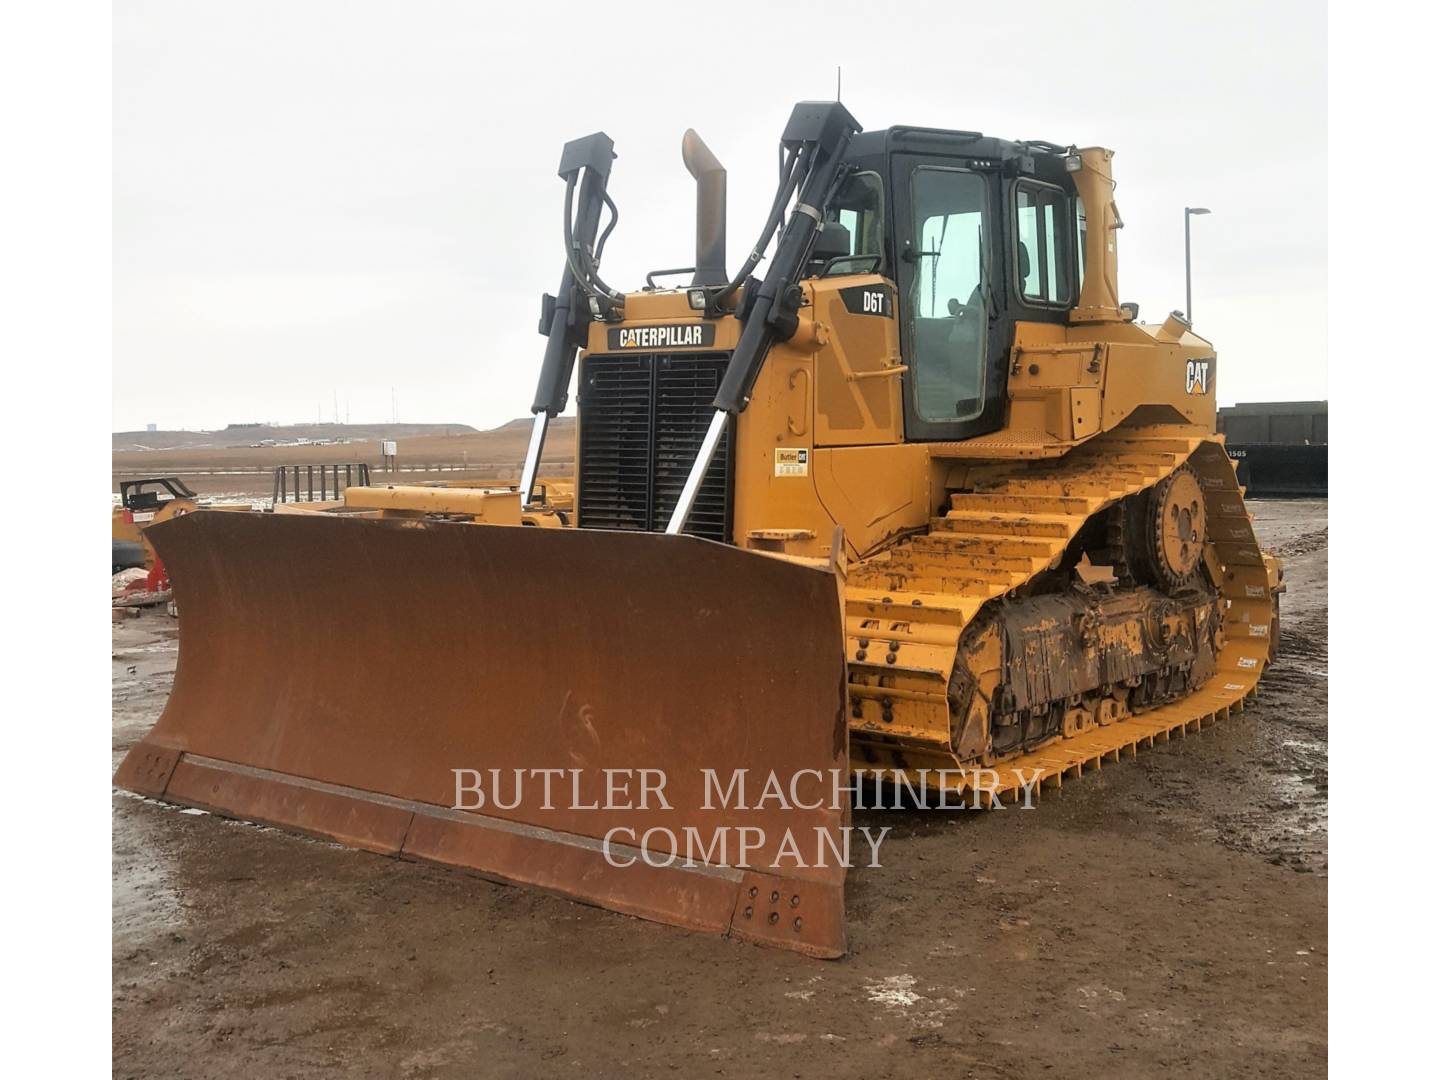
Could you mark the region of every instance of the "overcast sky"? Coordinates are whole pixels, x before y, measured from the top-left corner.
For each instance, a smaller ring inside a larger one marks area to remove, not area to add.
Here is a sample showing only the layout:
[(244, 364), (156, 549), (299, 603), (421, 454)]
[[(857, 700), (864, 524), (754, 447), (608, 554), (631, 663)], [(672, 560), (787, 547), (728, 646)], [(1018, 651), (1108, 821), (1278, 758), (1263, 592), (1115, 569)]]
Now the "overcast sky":
[(1047, 0), (1016, 4), (781, 2), (715, 5), (510, 5), (424, 0), (251, 0), (233, 4), (118, 0), (114, 28), (114, 429), (222, 426), (228, 422), (333, 420), (388, 421), (394, 389), (400, 419), (492, 426), (528, 413), (541, 354), (539, 293), (556, 289), (562, 263), (560, 149), (565, 140), (603, 128), (619, 152), (610, 186), (622, 219), (606, 251), (605, 277), (619, 288), (638, 288), (646, 270), (693, 261), (693, 186), (679, 159), (682, 130), (694, 125), (730, 171), (730, 269), (753, 241), (774, 186), (776, 141), (795, 100), (834, 97), (836, 65), (844, 67), (844, 102), (866, 129), (901, 124), (977, 129), (991, 135), (1113, 147), (1119, 188), (1121, 293), (1150, 321), (1183, 304), (1183, 206), (1210, 206), (1214, 215), (1194, 221), (1195, 329), (1217, 344), (1220, 401), (1326, 397), (1326, 94), (1324, 5), (1316, 2), (1107, 3), (1092, 17), (1084, 6)]

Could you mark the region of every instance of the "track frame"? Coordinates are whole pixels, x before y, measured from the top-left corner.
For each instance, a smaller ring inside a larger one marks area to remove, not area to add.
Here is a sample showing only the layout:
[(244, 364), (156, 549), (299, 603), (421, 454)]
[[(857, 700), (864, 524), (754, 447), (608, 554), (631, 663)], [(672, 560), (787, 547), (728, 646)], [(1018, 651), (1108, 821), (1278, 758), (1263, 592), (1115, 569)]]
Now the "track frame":
[[(848, 685), (852, 772), (888, 776), (919, 790), (966, 796), (969, 806), (1023, 802), (1146, 748), (1199, 731), (1245, 707), (1271, 657), (1276, 630), (1277, 568), (1259, 545), (1222, 438), (1197, 427), (1179, 424), (1116, 428), (1059, 459), (989, 469), (969, 492), (952, 494), (948, 513), (932, 520), (930, 528), (852, 569), (846, 590)], [(1071, 541), (1090, 519), (1126, 497), (1155, 485), (1188, 462), (1200, 478), (1208, 523), (1205, 560), (1220, 592), (1224, 621), (1215, 674), (1188, 696), (1007, 758), (961, 761), (950, 750), (950, 715), (946, 692), (961, 635), (987, 604), (1021, 589), (1038, 575), (1058, 565)]]

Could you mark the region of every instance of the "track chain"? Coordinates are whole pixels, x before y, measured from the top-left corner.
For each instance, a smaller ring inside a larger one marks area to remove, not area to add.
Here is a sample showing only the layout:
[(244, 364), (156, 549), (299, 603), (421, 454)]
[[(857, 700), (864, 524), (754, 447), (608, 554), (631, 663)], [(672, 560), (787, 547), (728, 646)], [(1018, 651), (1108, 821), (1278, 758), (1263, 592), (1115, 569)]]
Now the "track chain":
[[(1221, 439), (1198, 428), (1176, 425), (1116, 429), (1053, 461), (1016, 463), (1012, 468), (988, 469), (973, 491), (952, 494), (947, 513), (932, 520), (928, 529), (853, 567), (847, 580), (846, 601), (852, 767), (856, 770), (902, 770), (915, 785), (973, 791), (1001, 801), (1050, 787), (1151, 744), (1198, 729), (1236, 709), (1252, 696), (1270, 654), (1273, 607), (1270, 576)], [(1199, 476), (1205, 497), (1208, 528), (1205, 559), (1225, 601), (1225, 628), (1215, 676), (1186, 698), (1047, 745), (1003, 762), (961, 763), (950, 750), (951, 717), (946, 694), (961, 634), (986, 604), (1015, 591), (1060, 562), (1070, 542), (1087, 522), (1129, 496), (1153, 486), (1188, 462)]]

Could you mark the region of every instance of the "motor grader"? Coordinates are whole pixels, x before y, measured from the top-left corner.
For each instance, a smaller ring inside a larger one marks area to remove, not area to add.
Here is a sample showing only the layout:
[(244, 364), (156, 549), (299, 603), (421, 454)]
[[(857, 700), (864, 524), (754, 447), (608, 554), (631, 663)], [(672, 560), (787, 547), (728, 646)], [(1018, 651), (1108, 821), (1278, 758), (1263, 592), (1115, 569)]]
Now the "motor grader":
[[(865, 132), (839, 102), (797, 104), (780, 139), (778, 187), (757, 241), (735, 275), (726, 271), (724, 169), (692, 131), (681, 149), (699, 190), (695, 266), (652, 273), (640, 291), (615, 290), (599, 271), (618, 212), (606, 187), (616, 153), (599, 132), (564, 146), (564, 268), (558, 292), (542, 299), (544, 354), (520, 496), (528, 525), (547, 517), (535, 480), (548, 426), (578, 384), (577, 487), (567, 528), (472, 524), (433, 500), (405, 510), (403, 491), (385, 497), (385, 516), (192, 514), (150, 532), (172, 571), (182, 616), (175, 690), (154, 729), (124, 760), (116, 783), (145, 794), (331, 837), (365, 850), (429, 859), (649, 918), (825, 956), (842, 955), (844, 859), (796, 860), (782, 838), (809, 829), (829, 842), (848, 832), (852, 798), (868, 774), (931, 803), (1005, 806), (1241, 709), (1273, 653), (1280, 568), (1261, 551), (1216, 429), (1216, 352), (1177, 314), (1146, 324), (1119, 297), (1112, 151), (911, 126)], [(791, 798), (716, 799), (717, 777), (788, 777)], [(661, 775), (661, 801), (613, 800), (616, 776)], [(749, 829), (741, 857), (677, 840)], [(551, 799), (554, 777), (575, 797)], [(810, 798), (828, 783), (842, 798)]]

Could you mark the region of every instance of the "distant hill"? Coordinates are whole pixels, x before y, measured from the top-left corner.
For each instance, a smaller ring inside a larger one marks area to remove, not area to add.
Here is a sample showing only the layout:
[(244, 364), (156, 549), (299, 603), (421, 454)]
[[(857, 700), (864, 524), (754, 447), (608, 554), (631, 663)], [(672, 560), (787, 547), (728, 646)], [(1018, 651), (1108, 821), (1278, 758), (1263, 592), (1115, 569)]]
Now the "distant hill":
[(302, 438), (310, 441), (347, 439), (356, 442), (415, 437), (475, 434), (478, 430), (467, 424), (423, 424), (409, 423), (351, 424), (320, 423), (290, 425), (232, 424), (218, 431), (133, 431), (112, 433), (112, 451), (132, 451), (245, 447), (269, 440), (279, 443), (295, 443)]

